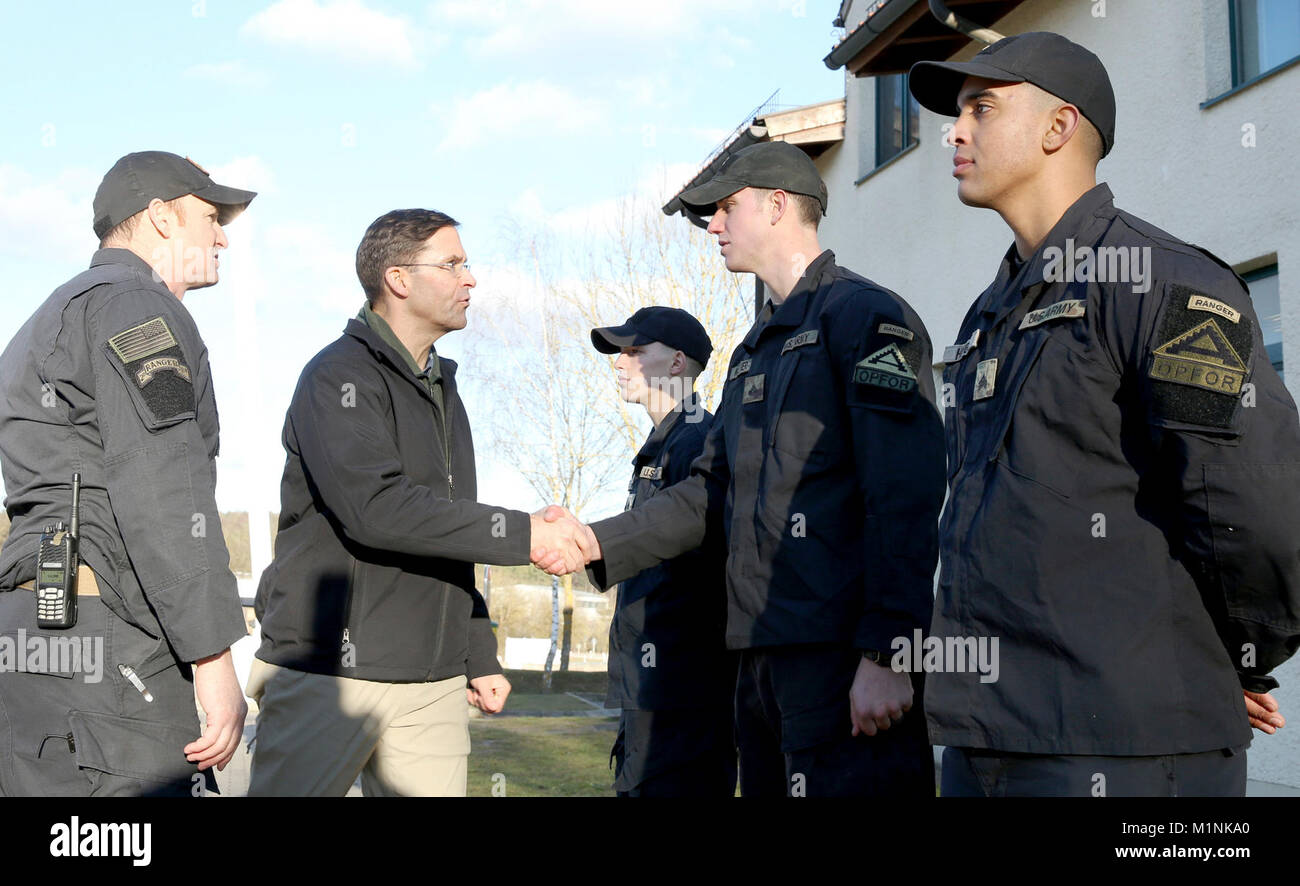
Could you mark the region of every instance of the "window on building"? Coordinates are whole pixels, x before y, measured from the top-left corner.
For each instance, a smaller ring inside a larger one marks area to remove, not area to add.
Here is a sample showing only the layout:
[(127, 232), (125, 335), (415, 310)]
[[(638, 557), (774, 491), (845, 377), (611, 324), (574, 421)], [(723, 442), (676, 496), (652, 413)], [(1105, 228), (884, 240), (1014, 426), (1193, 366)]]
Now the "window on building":
[(875, 164), (878, 168), (918, 141), (919, 123), (919, 106), (908, 90), (908, 78), (906, 74), (896, 74), (876, 77), (876, 108), (875, 119), (876, 149)]
[(1300, 56), (1300, 3), (1295, 0), (1230, 0), (1233, 35), (1233, 87), (1241, 85), (1295, 58)]
[(1243, 275), (1249, 287), (1254, 308), (1259, 320), (1264, 344), (1270, 361), (1280, 375), (1283, 371), (1282, 336), (1278, 270), (1277, 264)]

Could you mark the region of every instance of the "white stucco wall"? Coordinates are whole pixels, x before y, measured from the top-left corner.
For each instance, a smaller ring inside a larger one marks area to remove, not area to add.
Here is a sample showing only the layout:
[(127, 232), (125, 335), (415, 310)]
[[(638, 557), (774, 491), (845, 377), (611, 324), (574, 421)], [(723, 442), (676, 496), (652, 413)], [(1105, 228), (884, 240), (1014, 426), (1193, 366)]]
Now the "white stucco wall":
[[(1300, 225), (1292, 154), (1300, 141), (1300, 120), (1294, 111), (1300, 90), (1300, 66), (1289, 68), (1202, 111), (1199, 104), (1228, 90), (1230, 61), (1226, 0), (1109, 0), (1103, 17), (1094, 17), (1095, 0), (1030, 0), (992, 26), (1004, 34), (1046, 29), (1061, 33), (1097, 52), (1109, 71), (1119, 104), (1115, 147), (1099, 168), (1099, 179), (1110, 183), (1117, 205), (1190, 242), (1205, 247), (1241, 271), (1278, 263), (1286, 376), (1293, 396), (1300, 392)], [(822, 245), (834, 250), (839, 262), (902, 294), (919, 311), (937, 351), (954, 340), (966, 308), (991, 280), (1012, 235), (995, 213), (961, 205), (951, 173), (951, 148), (943, 144), (945, 119), (921, 109), (919, 147), (859, 184), (859, 150), (875, 151), (871, 128), (874, 80), (846, 77), (846, 139), (817, 159), (830, 194), (829, 215), (822, 221)], [(1293, 724), (1272, 737), (1257, 733), (1248, 758), (1250, 778), (1300, 787), (1300, 660), (1294, 659), (1275, 672), (1283, 687), (1274, 693)], [(1256, 147), (1243, 147), (1243, 127), (1254, 125)], [(857, 2), (847, 19), (854, 26), (865, 3)], [(980, 46), (971, 45), (956, 58), (968, 59)]]

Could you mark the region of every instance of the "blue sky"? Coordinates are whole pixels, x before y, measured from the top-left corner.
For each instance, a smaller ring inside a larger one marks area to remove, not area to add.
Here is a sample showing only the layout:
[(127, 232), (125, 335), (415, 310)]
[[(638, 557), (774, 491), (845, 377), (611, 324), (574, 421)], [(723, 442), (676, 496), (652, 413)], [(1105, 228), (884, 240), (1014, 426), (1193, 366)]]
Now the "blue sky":
[[(447, 0), (425, 3), (378, 0), (160, 0), (111, 6), (95, 2), (7, 5), (1, 73), (8, 86), (0, 133), (0, 272), (6, 310), (0, 318), (0, 340), (6, 341), (53, 288), (85, 266), (94, 247), (89, 204), (103, 172), (124, 152), (157, 148), (192, 157), (222, 182), (261, 192), (248, 212), (230, 226), (220, 285), (186, 296), (210, 350), (223, 428), (218, 497), (222, 509), (276, 508), (283, 453), (279, 441), (282, 418), (302, 364), (340, 332), (362, 300), (351, 266), (356, 243), (370, 221), (389, 209), (420, 205), (456, 216), (480, 283), (476, 296), (504, 294), (528, 273), (502, 234), (511, 218), (539, 223), (596, 216), (622, 194), (675, 191), (745, 114), (779, 88), (781, 105), (800, 105), (843, 96), (843, 73), (821, 63), (838, 35), (831, 23), (839, 3), (809, 0), (661, 0), (653, 4), (572, 0)], [(539, 504), (513, 471), (480, 449), (480, 499), (525, 509)], [(475, 331), (472, 306), (469, 328), (441, 340), (438, 352), (457, 358)], [(475, 415), (472, 386), (465, 394), (472, 421)]]

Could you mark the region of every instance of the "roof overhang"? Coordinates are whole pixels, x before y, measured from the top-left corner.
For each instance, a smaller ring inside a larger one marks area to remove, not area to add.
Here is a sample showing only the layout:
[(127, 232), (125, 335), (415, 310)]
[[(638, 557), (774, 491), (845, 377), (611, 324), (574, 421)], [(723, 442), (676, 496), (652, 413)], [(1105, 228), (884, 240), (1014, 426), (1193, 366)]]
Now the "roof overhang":
[(735, 131), (729, 141), (708, 160), (700, 171), (676, 193), (663, 208), (665, 214), (670, 215), (679, 212), (698, 227), (707, 227), (708, 221), (687, 209), (679, 199), (681, 193), (711, 178), (733, 154), (751, 145), (766, 141), (784, 141), (797, 145), (814, 159), (832, 145), (843, 140), (846, 118), (845, 101), (843, 98), (755, 116), (750, 123), (744, 124)]
[[(904, 73), (917, 61), (947, 59), (971, 42), (971, 37), (950, 28), (931, 15), (928, 0), (876, 0), (868, 6), (866, 14), (823, 60), (830, 69), (845, 68), (857, 77)], [(962, 17), (984, 24), (991, 24), (1015, 9), (1024, 0), (946, 0), (945, 5)]]

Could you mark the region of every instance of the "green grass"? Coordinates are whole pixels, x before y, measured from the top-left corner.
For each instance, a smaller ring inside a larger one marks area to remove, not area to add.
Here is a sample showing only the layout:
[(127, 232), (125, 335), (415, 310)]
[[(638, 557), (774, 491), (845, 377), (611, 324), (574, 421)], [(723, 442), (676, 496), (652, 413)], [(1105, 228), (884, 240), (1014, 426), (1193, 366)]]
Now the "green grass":
[[(605, 671), (595, 671), (589, 672), (575, 671), (559, 672), (558, 667), (553, 672), (552, 693), (561, 694), (571, 691), (582, 693), (599, 693), (602, 698), (608, 684), (608, 677)], [(505, 675), (510, 682), (513, 694), (542, 694), (542, 682), (543, 672), (539, 670), (506, 670)]]
[[(565, 693), (539, 694), (532, 693), (522, 694), (512, 691), (507, 701), (505, 710), (507, 714), (577, 713), (597, 710), (579, 699)], [(603, 694), (599, 696), (585, 692), (584, 697), (597, 704), (603, 700)]]
[(609, 766), (609, 752), (617, 733), (618, 719), (597, 717), (514, 717), (510, 718), (471, 720), (472, 751), (469, 758), (468, 797), (492, 797), (494, 785), (504, 785), (506, 797), (536, 797), (613, 796), (613, 773)]

